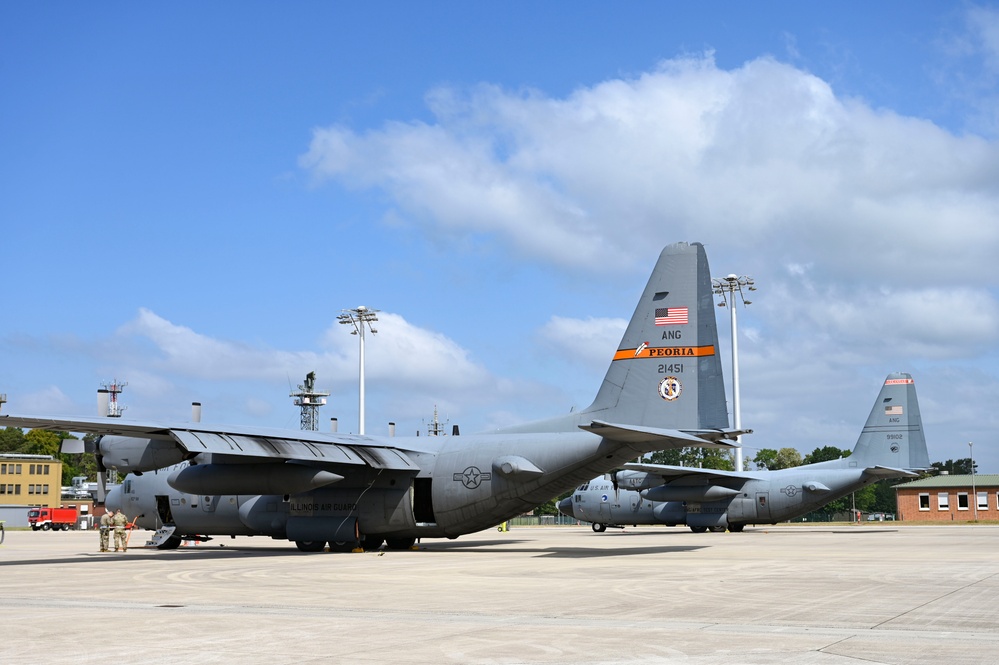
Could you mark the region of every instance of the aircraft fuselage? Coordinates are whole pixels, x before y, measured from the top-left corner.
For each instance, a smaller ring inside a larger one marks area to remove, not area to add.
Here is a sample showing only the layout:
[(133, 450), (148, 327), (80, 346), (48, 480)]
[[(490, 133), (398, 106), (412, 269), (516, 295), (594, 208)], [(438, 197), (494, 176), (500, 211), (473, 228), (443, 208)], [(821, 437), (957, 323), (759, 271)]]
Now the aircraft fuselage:
[[(618, 472), (617, 488), (609, 475), (595, 479), (577, 489), (572, 496), (562, 501), (559, 507), (564, 514), (599, 525), (628, 525), (649, 524), (686, 525), (697, 530), (708, 528), (740, 530), (746, 524), (773, 524), (806, 514), (830, 502), (878, 480), (856, 468), (830, 469), (819, 464), (776, 471), (759, 472), (760, 478), (736, 479), (707, 486), (702, 484), (683, 485), (671, 484), (668, 488), (675, 497), (671, 500), (655, 500), (641, 496), (643, 492), (654, 495), (663, 482), (659, 476), (640, 472)], [(713, 494), (729, 494), (725, 498), (711, 499)]]

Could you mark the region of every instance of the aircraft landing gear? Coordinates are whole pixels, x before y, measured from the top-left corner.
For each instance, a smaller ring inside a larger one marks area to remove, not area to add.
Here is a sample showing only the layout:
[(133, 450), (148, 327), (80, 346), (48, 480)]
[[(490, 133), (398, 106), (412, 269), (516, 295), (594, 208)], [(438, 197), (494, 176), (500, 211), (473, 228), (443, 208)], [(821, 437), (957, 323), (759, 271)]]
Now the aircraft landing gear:
[(329, 552), (352, 552), (357, 542), (354, 541), (329, 541)]
[(703, 533), (707, 531), (707, 527), (703, 526), (689, 526), (690, 530), (695, 533)]
[(730, 532), (734, 533), (738, 533), (744, 531), (745, 524), (729, 524), (728, 528)]
[(716, 533), (722, 533), (726, 531), (726, 527), (724, 526), (713, 526), (709, 528), (711, 532)]
[(605, 524), (597, 523), (592, 523), (591, 527), (594, 532), (600, 533), (605, 531), (607, 527)]
[(379, 549), (384, 542), (384, 538), (378, 538), (370, 536), (366, 536), (364, 540), (361, 541), (361, 546), (364, 551), (375, 551)]
[(322, 552), (327, 544), (323, 541), (296, 541), (296, 545), (299, 550), (303, 552)]
[(179, 548), (183, 541), (181, 537), (176, 535), (172, 535), (163, 542), (157, 546), (157, 549), (162, 550), (171, 550)]

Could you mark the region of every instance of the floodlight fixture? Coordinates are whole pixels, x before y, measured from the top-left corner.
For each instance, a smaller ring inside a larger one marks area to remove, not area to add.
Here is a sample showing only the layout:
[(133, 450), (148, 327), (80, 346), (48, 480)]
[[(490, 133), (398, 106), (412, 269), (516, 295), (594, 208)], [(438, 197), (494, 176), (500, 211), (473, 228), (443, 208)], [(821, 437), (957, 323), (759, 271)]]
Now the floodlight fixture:
[[(736, 303), (736, 293), (745, 306), (753, 303), (746, 299), (745, 291), (756, 291), (755, 283), (752, 277), (730, 274), (723, 278), (712, 278), (713, 294), (721, 296), (721, 301), (717, 303), (719, 307), (729, 307), (731, 324), (732, 356), (733, 425), (736, 430), (741, 430), (741, 415), (739, 381)], [(743, 453), (741, 445), (741, 434), (735, 439), (739, 445), (735, 448), (735, 457), (734, 464), (736, 472), (741, 472), (743, 468)]]
[(353, 327), (351, 334), (359, 336), (359, 418), (358, 433), (362, 435), (365, 433), (365, 380), (364, 369), (365, 361), (364, 348), (365, 326), (369, 329), (372, 334), (376, 334), (377, 330), (372, 326), (373, 322), (378, 320), (376, 315), (379, 310), (370, 309), (362, 305), (352, 309), (344, 309), (337, 318), (340, 324), (348, 324)]

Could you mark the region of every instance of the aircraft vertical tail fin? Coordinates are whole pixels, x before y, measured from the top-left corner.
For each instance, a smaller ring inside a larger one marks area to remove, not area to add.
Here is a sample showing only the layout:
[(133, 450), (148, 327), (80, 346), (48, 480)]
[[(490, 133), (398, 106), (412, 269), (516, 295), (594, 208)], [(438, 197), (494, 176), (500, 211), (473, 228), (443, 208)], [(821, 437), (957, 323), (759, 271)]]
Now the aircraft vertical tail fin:
[(702, 244), (680, 242), (665, 247), (662, 252), (593, 403), (583, 411), (587, 418), (629, 425), (670, 429), (728, 429), (728, 419), (723, 378), (719, 353), (714, 299), (707, 257)]
[(929, 460), (913, 378), (908, 373), (891, 373), (886, 379), (860, 436), (853, 452), (847, 459), (851, 466), (881, 466), (899, 469), (916, 470), (930, 468)]

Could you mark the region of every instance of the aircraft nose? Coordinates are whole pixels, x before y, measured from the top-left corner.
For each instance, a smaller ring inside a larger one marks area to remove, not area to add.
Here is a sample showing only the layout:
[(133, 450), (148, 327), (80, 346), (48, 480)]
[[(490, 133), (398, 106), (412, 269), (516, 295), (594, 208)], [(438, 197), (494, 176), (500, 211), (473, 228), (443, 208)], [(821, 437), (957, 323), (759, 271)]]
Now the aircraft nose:
[(106, 497), (105, 504), (106, 508), (110, 511), (116, 511), (122, 508), (122, 498), (121, 487), (117, 486), (109, 490)]
[(569, 517), (573, 517), (572, 504), (572, 497), (568, 497), (561, 500), (557, 503), (557, 508), (560, 513)]

